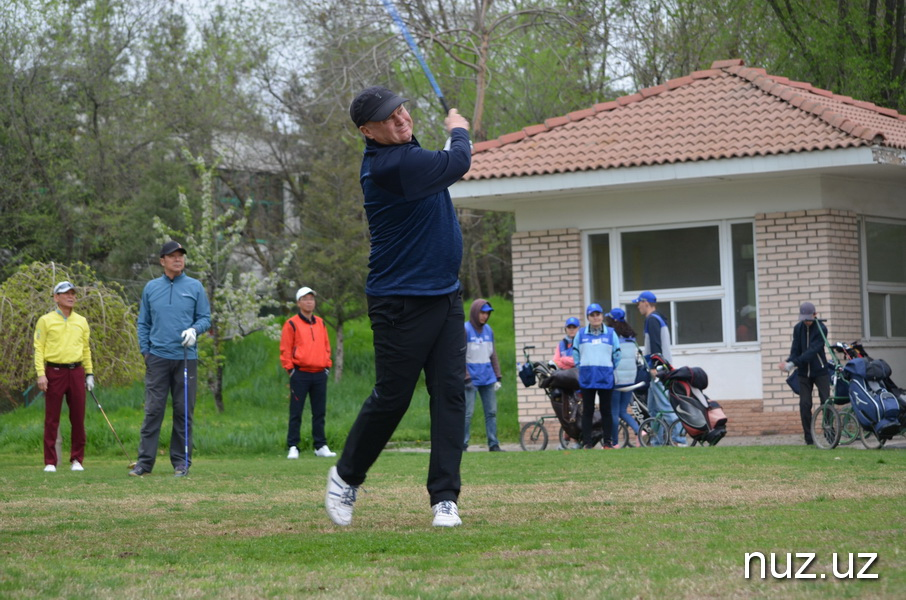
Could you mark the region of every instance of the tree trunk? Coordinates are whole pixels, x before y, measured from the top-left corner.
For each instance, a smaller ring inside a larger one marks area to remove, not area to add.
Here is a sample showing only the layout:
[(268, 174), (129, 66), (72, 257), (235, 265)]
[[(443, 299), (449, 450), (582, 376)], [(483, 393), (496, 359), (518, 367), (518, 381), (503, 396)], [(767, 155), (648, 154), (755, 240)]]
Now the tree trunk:
[(223, 401), (223, 366), (221, 356), (222, 341), (219, 336), (219, 328), (215, 323), (209, 331), (213, 342), (213, 355), (211, 359), (214, 365), (213, 371), (208, 378), (208, 385), (214, 399), (216, 408), (219, 413), (223, 413), (225, 409)]
[(496, 292), (495, 293), (494, 279), (490, 261), (488, 255), (484, 255), (480, 260), (481, 274), (484, 277), (485, 289), (486, 297), (494, 296)]
[(344, 335), (343, 322), (339, 321), (336, 327), (336, 341), (333, 364), (334, 379), (335, 383), (339, 383), (342, 377), (344, 362)]

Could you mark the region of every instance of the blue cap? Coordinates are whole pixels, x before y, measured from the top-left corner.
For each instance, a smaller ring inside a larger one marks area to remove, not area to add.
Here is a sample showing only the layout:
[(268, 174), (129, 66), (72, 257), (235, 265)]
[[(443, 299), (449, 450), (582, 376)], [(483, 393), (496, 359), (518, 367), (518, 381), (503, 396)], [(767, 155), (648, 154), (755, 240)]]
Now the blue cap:
[(486, 303), (481, 307), (481, 312), (490, 312), (494, 310), (492, 306), (488, 303)]
[(589, 305), (588, 306), (586, 310), (586, 316), (587, 316), (594, 312), (599, 312), (603, 313), (603, 310), (600, 304), (594, 303), (593, 303)]
[(571, 326), (576, 326), (576, 327), (580, 326), (580, 322), (577, 318), (573, 317), (571, 317), (566, 320), (565, 325), (566, 327)]
[(615, 321), (625, 321), (626, 312), (622, 308), (616, 307), (604, 316), (608, 316)]
[(632, 301), (634, 303), (638, 303), (643, 300), (652, 303), (656, 303), (657, 299), (655, 295), (650, 291), (644, 291), (638, 295), (640, 296)]

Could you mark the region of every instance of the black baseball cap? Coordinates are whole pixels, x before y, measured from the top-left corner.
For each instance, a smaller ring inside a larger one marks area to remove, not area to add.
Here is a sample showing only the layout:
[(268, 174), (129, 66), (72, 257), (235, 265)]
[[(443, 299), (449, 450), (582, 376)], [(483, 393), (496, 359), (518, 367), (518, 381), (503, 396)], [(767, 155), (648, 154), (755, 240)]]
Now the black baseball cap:
[(163, 257), (167, 255), (177, 251), (181, 251), (185, 256), (186, 250), (182, 245), (175, 241), (167, 241), (161, 248), (160, 253), (160, 257)]
[(381, 86), (371, 86), (361, 91), (350, 104), (350, 116), (357, 128), (369, 121), (384, 121), (402, 104), (408, 100)]

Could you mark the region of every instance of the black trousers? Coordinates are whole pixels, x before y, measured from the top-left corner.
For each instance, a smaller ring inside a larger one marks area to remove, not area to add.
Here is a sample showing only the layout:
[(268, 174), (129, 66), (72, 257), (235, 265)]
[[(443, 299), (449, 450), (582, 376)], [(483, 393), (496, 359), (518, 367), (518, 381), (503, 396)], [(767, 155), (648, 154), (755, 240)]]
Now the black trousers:
[(431, 448), (427, 485), (431, 504), (446, 500), (457, 501), (461, 486), (460, 468), (464, 435), (465, 408), (464, 391), (465, 349), (464, 315), (460, 291), (445, 295), (422, 297), (415, 296), (367, 297), (374, 339), (376, 382), (372, 392), (365, 401), (350, 431), (337, 467), (339, 476), (349, 485), (361, 485), (409, 407), (420, 373), (424, 370), (429, 397)]
[(612, 432), (611, 400), (613, 389), (582, 389), (583, 400), (582, 415), (582, 434), (585, 447), (592, 447), (593, 441), (593, 424), (596, 393), (599, 400), (603, 438), (602, 445), (613, 445), (615, 441), (610, 439)]
[[(191, 464), (191, 441), (193, 437), (193, 418), (196, 396), (197, 374), (197, 359), (190, 359), (186, 361), (168, 359), (149, 354), (146, 359), (144, 419), (141, 428), (137, 464), (148, 472), (152, 471), (156, 461), (160, 434), (169, 396), (172, 404), (172, 428), (169, 449), (171, 465), (175, 468), (188, 468)], [(185, 376), (184, 367), (187, 367), (188, 379), (188, 416), (186, 412), (186, 395), (184, 383)], [(186, 426), (187, 418), (189, 441), (185, 440)]]
[(312, 428), (313, 448), (316, 450), (327, 444), (325, 429), (327, 386), (328, 375), (324, 370), (316, 373), (295, 370), (290, 378), (290, 396), (289, 419), (287, 439), (287, 447), (299, 446), (302, 416), (304, 409), (306, 397), (310, 397)]
[(817, 377), (799, 376), (799, 405), (801, 421), (804, 433), (805, 442), (812, 445), (813, 441), (811, 430), (811, 422), (813, 402), (812, 398), (813, 386), (817, 388), (820, 401), (822, 405), (829, 397), (829, 391), (830, 377), (826, 371)]

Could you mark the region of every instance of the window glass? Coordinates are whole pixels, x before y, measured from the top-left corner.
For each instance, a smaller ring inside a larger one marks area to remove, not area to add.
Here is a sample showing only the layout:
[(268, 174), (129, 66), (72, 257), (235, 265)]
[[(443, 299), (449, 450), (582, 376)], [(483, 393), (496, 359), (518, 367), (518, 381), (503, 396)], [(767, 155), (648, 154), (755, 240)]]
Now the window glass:
[(869, 335), (872, 337), (887, 337), (886, 322), (886, 308), (885, 301), (886, 297), (884, 294), (868, 293), (869, 305)]
[(723, 341), (721, 310), (721, 300), (681, 301), (675, 302), (676, 319), (675, 334), (675, 344), (682, 344), (719, 343)]
[(720, 269), (719, 227), (715, 225), (680, 229), (627, 232), (620, 235), (623, 267), (623, 290), (648, 290), (714, 286), (721, 286)]
[(906, 295), (896, 294), (890, 294), (890, 301), (891, 327), (891, 337), (906, 337)]
[(734, 313), (736, 321), (736, 342), (758, 341), (758, 334), (755, 271), (754, 228), (752, 223), (738, 223), (731, 226), (733, 262), (732, 268), (733, 274), (733, 286), (735, 305)]
[[(609, 234), (597, 234), (589, 237), (590, 253), (591, 285), (591, 301), (600, 303), (606, 311), (610, 309), (611, 295), (611, 270), (609, 238)], [(580, 288), (577, 280), (577, 293)]]
[(868, 280), (875, 282), (884, 282), (906, 284), (906, 225), (874, 222), (868, 221), (866, 225), (866, 239)]

